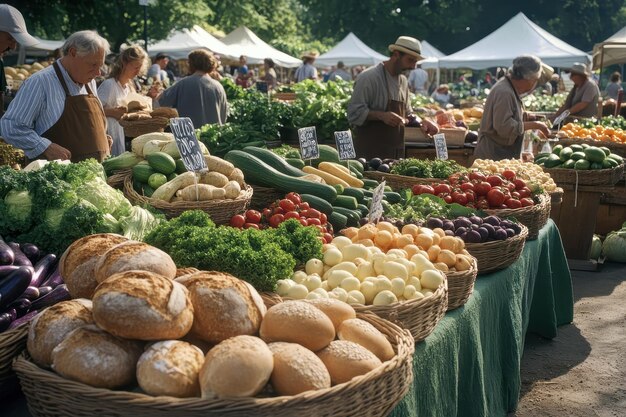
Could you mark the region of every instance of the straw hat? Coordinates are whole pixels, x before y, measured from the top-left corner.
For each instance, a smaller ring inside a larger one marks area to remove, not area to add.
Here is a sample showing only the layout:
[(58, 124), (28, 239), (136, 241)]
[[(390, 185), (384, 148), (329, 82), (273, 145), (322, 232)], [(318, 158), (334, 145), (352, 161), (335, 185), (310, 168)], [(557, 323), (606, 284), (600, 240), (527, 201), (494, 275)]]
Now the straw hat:
[(569, 72), (572, 74), (577, 74), (581, 75), (588, 76), (590, 75), (590, 71), (586, 65), (582, 63), (574, 63), (570, 69), (569, 68)]
[(316, 59), (319, 55), (318, 53), (313, 51), (311, 51), (303, 53), (301, 58), (304, 59), (308, 58), (311, 59)]
[(419, 60), (424, 59), (421, 55), (421, 45), (420, 41), (414, 38), (406, 36), (399, 36), (394, 44), (389, 45), (389, 49), (391, 52), (398, 51), (411, 55), (415, 57)]

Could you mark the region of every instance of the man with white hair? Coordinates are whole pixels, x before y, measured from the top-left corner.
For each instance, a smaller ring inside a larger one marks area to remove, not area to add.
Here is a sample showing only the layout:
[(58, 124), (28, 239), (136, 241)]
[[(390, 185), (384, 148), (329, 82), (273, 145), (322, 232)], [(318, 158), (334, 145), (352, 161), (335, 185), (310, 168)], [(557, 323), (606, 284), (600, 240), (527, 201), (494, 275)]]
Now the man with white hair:
[(0, 122), (0, 130), (6, 142), (23, 150), (28, 159), (69, 160), (76, 162), (89, 158), (95, 158), (101, 162), (110, 152), (111, 139), (106, 134), (106, 120), (102, 105), (97, 95), (97, 88), (94, 80), (100, 73), (106, 55), (109, 51), (109, 43), (94, 31), (80, 31), (69, 36), (61, 49), (62, 57), (53, 64), (29, 77), (22, 85)]

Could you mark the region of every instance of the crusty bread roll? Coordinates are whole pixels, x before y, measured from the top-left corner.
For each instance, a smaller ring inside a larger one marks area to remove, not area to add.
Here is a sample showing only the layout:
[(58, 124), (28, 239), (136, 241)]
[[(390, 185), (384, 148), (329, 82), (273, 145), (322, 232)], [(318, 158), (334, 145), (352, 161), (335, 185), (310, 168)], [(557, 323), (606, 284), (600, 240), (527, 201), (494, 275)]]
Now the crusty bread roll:
[(156, 340), (177, 339), (184, 336), (191, 327), (193, 319), (193, 307), (189, 298), (187, 289), (183, 285), (152, 272), (144, 271), (125, 271), (112, 276), (100, 284), (97, 288), (93, 298), (93, 316), (97, 325), (116, 336), (130, 339), (147, 340)]
[(341, 340), (331, 342), (325, 349), (317, 352), (318, 357), (322, 360), (329, 372), (332, 384), (335, 385), (350, 381), (354, 377), (365, 374), (376, 368), (382, 364), (380, 360), (372, 353), (360, 345), (353, 342)]
[(129, 102), (127, 106), (128, 110), (128, 112), (134, 112), (146, 109), (147, 107), (145, 104), (137, 100), (134, 100)]
[(330, 375), (323, 362), (314, 353), (302, 346), (294, 343), (276, 342), (268, 345), (273, 354), (274, 366), (270, 380), (275, 392), (280, 395), (295, 395), (308, 390), (316, 390), (330, 387), (331, 382)]
[(151, 116), (153, 117), (157, 117), (174, 118), (179, 117), (179, 113), (178, 112), (175, 108), (165, 107), (160, 107), (156, 109), (155, 109), (151, 112)]
[(256, 335), (266, 310), (261, 298), (255, 289), (245, 282), (226, 273), (210, 271), (201, 271), (193, 274), (180, 277), (175, 280), (187, 287), (194, 310), (194, 319), (191, 334), (200, 339), (215, 344), (234, 336), (241, 335)]
[(85, 299), (77, 299), (75, 300), (63, 301), (46, 309), (37, 315), (30, 324), (27, 342), (27, 348), (29, 353), (35, 362), (41, 366), (49, 367), (52, 363), (52, 350), (67, 337), (68, 334), (75, 329), (89, 324), (93, 324), (92, 309), (92, 301)]
[(128, 239), (122, 236), (114, 234), (96, 234), (81, 238), (72, 243), (66, 250), (59, 261), (59, 271), (65, 283), (72, 298), (84, 298), (91, 299), (98, 284), (95, 275), (95, 267), (98, 260), (106, 251), (120, 243), (127, 241)]
[(350, 319), (356, 318), (356, 312), (352, 306), (339, 300), (330, 298), (319, 298), (321, 299), (307, 300), (304, 301), (312, 304), (319, 309), (330, 318), (336, 331), (340, 326), (343, 321)]
[(376, 355), (382, 362), (392, 359), (395, 354), (392, 345), (382, 333), (371, 324), (358, 318), (355, 318), (344, 321), (337, 332), (338, 339), (345, 340), (357, 343)]
[(146, 393), (156, 396), (162, 395), (178, 397), (199, 397), (200, 389), (198, 375), (204, 361), (204, 355), (200, 349), (184, 341), (167, 340), (155, 343), (148, 347), (140, 357), (137, 364), (137, 380), (139, 385)]
[(207, 354), (199, 376), (202, 395), (203, 398), (246, 397), (255, 395), (261, 391), (267, 383), (273, 370), (273, 354), (265, 343), (260, 339), (254, 336), (242, 335), (225, 340), (217, 345)]
[(189, 275), (199, 272), (199, 271), (197, 268), (189, 267), (186, 268), (178, 268), (176, 271), (175, 277), (177, 278), (182, 276)]
[(157, 248), (142, 242), (134, 241), (128, 241), (113, 247), (103, 254), (96, 265), (96, 279), (99, 284), (112, 275), (121, 272), (132, 270), (139, 270), (150, 271), (170, 279), (175, 279), (177, 268), (170, 256), (166, 253)]
[(87, 325), (74, 330), (52, 351), (52, 368), (61, 375), (69, 379), (74, 380), (96, 387), (114, 389), (130, 384), (135, 380), (136, 363), (142, 351), (143, 344), (139, 342), (118, 338), (93, 325)]
[(297, 343), (315, 352), (327, 346), (335, 337), (335, 331), (332, 321), (320, 310), (307, 302), (299, 301), (288, 301), (272, 306), (267, 312), (261, 324), (260, 331), (261, 338), (267, 342), (288, 342)]

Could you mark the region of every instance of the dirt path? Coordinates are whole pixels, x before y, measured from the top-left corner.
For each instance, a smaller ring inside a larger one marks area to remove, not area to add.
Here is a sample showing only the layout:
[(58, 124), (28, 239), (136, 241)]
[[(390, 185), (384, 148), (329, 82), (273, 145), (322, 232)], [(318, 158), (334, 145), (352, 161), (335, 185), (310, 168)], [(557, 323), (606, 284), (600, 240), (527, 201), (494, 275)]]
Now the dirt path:
[(508, 417), (626, 417), (626, 264), (606, 264), (600, 273), (572, 272), (575, 303), (573, 324), (561, 327), (557, 337), (550, 341), (528, 334), (521, 367), (522, 393), (517, 412)]

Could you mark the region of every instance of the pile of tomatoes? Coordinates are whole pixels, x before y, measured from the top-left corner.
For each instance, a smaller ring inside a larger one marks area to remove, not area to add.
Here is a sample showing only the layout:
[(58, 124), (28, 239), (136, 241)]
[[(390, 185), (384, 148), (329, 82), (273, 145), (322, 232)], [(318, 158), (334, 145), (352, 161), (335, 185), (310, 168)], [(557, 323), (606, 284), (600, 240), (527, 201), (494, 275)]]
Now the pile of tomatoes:
[(414, 185), (412, 189), (413, 195), (432, 194), (444, 199), (445, 203), (457, 203), (461, 205), (478, 209), (513, 209), (532, 206), (535, 204), (531, 191), (523, 180), (516, 178), (516, 173), (508, 169), (499, 174), (485, 174), (478, 171), (473, 171), (467, 174), (455, 174), (449, 177), (446, 183), (435, 183), (431, 185)]
[(330, 243), (333, 238), (332, 224), (328, 223), (327, 215), (309, 206), (309, 203), (302, 201), (300, 195), (294, 192), (287, 194), (284, 198), (273, 203), (268, 207), (261, 211), (253, 210), (248, 210), (243, 214), (239, 214), (232, 217), (229, 224), (233, 227), (240, 228), (252, 228), (261, 229), (278, 227), (284, 221), (292, 218), (297, 220), (304, 226), (312, 226), (317, 228), (320, 232), (323, 243)]

